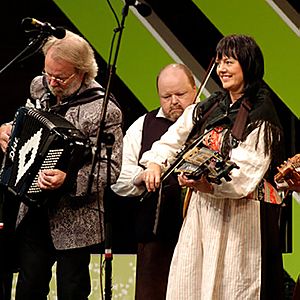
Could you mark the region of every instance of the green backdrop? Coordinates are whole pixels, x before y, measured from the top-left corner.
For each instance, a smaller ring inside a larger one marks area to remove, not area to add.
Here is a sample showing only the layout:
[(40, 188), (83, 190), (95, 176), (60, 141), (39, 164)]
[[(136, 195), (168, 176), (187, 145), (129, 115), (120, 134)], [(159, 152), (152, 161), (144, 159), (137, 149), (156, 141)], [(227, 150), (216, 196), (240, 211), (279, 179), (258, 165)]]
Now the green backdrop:
[[(266, 73), (264, 78), (268, 84), (294, 113), (298, 118), (300, 114), (300, 97), (298, 89), (298, 82), (300, 78), (300, 70), (297, 63), (300, 51), (300, 39), (283, 21), (273, 10), (266, 1), (258, 0), (245, 1), (237, 0), (226, 1), (222, 0), (195, 0), (193, 1), (218, 29), (224, 35), (232, 33), (243, 33), (252, 35), (258, 42), (264, 52)], [(171, 57), (160, 45), (131, 11), (126, 20), (121, 46), (117, 63), (117, 74), (138, 98), (142, 101), (147, 110), (156, 107), (158, 101), (155, 89), (155, 78), (158, 71), (162, 66), (173, 61)], [(104, 59), (108, 59), (109, 51), (113, 30), (117, 25), (112, 13), (105, 0), (55, 0), (54, 1), (79, 30), (90, 42)], [(300, 211), (300, 206), (294, 201), (293, 210), (293, 253), (284, 255), (284, 262), (285, 268), (294, 279), (300, 274), (300, 243), (299, 234), (300, 222), (298, 218)], [(124, 4), (122, 0), (111, 0), (112, 4), (117, 14), (121, 20), (121, 11)]]

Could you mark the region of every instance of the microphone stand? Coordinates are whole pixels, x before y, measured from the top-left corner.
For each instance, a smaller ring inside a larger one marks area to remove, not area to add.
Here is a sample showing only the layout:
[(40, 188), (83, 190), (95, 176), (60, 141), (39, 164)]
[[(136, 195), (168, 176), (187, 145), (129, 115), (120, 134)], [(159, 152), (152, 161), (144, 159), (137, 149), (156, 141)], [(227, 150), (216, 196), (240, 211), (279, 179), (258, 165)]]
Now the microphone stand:
[(107, 162), (107, 185), (106, 187), (107, 191), (106, 198), (104, 198), (104, 203), (105, 211), (104, 209), (105, 229), (105, 286), (105, 299), (111, 299), (112, 295), (112, 261), (113, 257), (112, 252), (112, 228), (111, 224), (112, 216), (112, 211), (111, 202), (109, 198), (110, 193), (109, 193), (111, 182), (111, 160), (112, 150), (115, 139), (113, 134), (106, 134), (104, 143), (106, 144)]
[[(46, 39), (49, 35), (42, 31), (41, 31), (36, 38), (32, 39), (26, 47), (9, 62), (0, 70), (0, 75), (18, 60), (23, 60), (30, 57), (31, 56), (39, 50), (42, 46)], [(3, 207), (5, 200), (5, 193), (1, 186), (0, 188), (1, 192), (0, 201), (0, 230), (4, 228), (4, 224)], [(39, 45), (35, 51), (24, 57), (25, 53), (27, 52), (38, 44), (40, 44)], [(1, 178), (0, 181), (1, 183)]]
[[(134, 4), (133, 1), (126, 1), (122, 11), (122, 19), (119, 27), (114, 31), (119, 33), (114, 57), (113, 64), (108, 66), (108, 78), (103, 101), (100, 117), (100, 122), (97, 134), (96, 146), (93, 152), (91, 168), (87, 188), (87, 195), (90, 195), (94, 177), (94, 172), (101, 149), (101, 143), (106, 143), (107, 151), (107, 181), (106, 190), (108, 193), (103, 193), (109, 196), (109, 191), (111, 182), (110, 178), (111, 174), (110, 170), (111, 168), (111, 159), (112, 145), (114, 142), (114, 137), (104, 134), (105, 123), (105, 119), (109, 98), (112, 79), (116, 72), (116, 64), (121, 42), (122, 35), (124, 28), (125, 20), (129, 10), (129, 6)], [(112, 295), (112, 261), (113, 257), (112, 248), (112, 234), (111, 213), (112, 209), (110, 200), (104, 201), (105, 229), (105, 294), (105, 300), (110, 300)], [(101, 222), (100, 209), (99, 210), (99, 221), (101, 227)]]
[[(18, 61), (24, 60), (30, 57), (40, 49), (50, 34), (45, 34), (42, 30), (36, 38), (32, 39), (26, 47), (9, 62), (0, 70), (0, 75), (12, 65)], [(7, 271), (5, 275), (5, 281), (3, 281), (0, 287), (1, 288), (0, 295), (0, 299), (3, 293), (5, 294), (4, 297), (9, 296), (10, 297), (11, 286), (13, 273), (11, 271)], [(5, 218), (3, 214), (4, 212), (4, 205), (6, 202), (6, 192), (0, 183), (0, 231), (4, 230), (5, 225), (4, 220)], [(35, 50), (26, 56), (24, 55), (35, 46), (38, 45), (38, 46)], [(3, 156), (1, 164), (3, 163), (5, 158)], [(0, 182), (1, 184), (1, 177)]]
[[(49, 36), (49, 34), (43, 31), (41, 31), (36, 38), (32, 39), (26, 47), (15, 57), (6, 65), (0, 70), (0, 75), (10, 66), (18, 60), (22, 58), (23, 61), (26, 58), (28, 58), (38, 51), (43, 45), (46, 40)], [(39, 42), (40, 44), (36, 50), (27, 56), (23, 58), (22, 57), (26, 52), (35, 46), (38, 45)]]

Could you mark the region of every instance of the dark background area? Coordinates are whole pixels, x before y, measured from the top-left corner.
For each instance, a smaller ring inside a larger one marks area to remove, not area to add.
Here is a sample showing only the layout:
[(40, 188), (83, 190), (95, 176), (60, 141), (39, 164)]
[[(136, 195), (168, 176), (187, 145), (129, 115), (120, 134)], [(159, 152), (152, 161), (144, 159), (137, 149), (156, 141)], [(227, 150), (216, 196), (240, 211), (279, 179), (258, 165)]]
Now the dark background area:
[[(4, 1), (2, 9), (2, 15), (9, 16), (9, 21), (5, 18), (0, 18), (0, 27), (2, 40), (0, 48), (1, 53), (0, 58), (0, 90), (2, 97), (2, 106), (0, 110), (0, 124), (12, 120), (17, 109), (25, 104), (26, 100), (29, 96), (29, 88), (31, 80), (42, 72), (44, 67), (44, 58), (41, 52), (36, 53), (22, 61), (18, 60), (11, 64), (12, 61), (29, 45), (36, 34), (31, 32), (25, 32), (26, 27), (22, 26), (22, 20), (27, 17), (34, 18), (43, 22), (48, 22), (54, 26), (61, 26), (74, 32), (80, 34), (77, 29), (60, 10), (53, 1), (49, 0), (40, 1), (36, 0), (22, 1), (13, 0), (11, 1)], [(133, 220), (137, 205), (137, 202), (112, 196), (113, 226), (113, 253), (135, 253), (136, 249), (136, 244), (132, 230), (134, 225)], [(123, 102), (119, 101), (124, 117), (124, 131), (141, 115), (147, 111), (141, 103), (122, 81), (117, 75), (112, 78), (111, 91), (117, 99), (122, 99)], [(95, 56), (99, 67), (99, 71), (96, 80), (105, 87), (108, 76), (108, 65), (99, 54), (95, 50)], [(33, 53), (33, 49), (25, 53), (28, 54)]]
[[(43, 69), (43, 58), (42, 54), (36, 54), (21, 62), (16, 62), (3, 71), (3, 68), (23, 50), (28, 44), (33, 34), (26, 33), (21, 24), (23, 19), (27, 17), (32, 17), (42, 21), (46, 21), (54, 25), (62, 26), (75, 32), (79, 33), (77, 29), (60, 10), (53, 1), (49, 0), (40, 1), (36, 0), (20, 1), (13, 0), (4, 2), (1, 9), (4, 17), (0, 18), (1, 41), (0, 70), (0, 90), (2, 97), (2, 108), (0, 111), (0, 123), (8, 121), (12, 119), (17, 108), (24, 104), (29, 94), (29, 86), (33, 77), (41, 73)], [(174, 34), (199, 63), (206, 69), (213, 55), (215, 46), (222, 35), (199, 10), (192, 1), (188, 0), (183, 2), (167, 0), (162, 1), (154, 0), (147, 0), (146, 2), (151, 5), (153, 10)], [(111, 90), (118, 99), (126, 99), (125, 103), (119, 102), (125, 115), (124, 122), (124, 130), (147, 110), (116, 74), (113, 80)], [(281, 100), (274, 93), (274, 102), (280, 116), (284, 116), (285, 124), (283, 124), (287, 133), (287, 143), (292, 146), (287, 149), (287, 155), (290, 155), (299, 148), (298, 142), (294, 141), (292, 136), (295, 130), (298, 130), (298, 123), (291, 112)], [(97, 79), (104, 87), (107, 77), (107, 64), (97, 52), (96, 57), (99, 67), (99, 73)], [(201, 33), (201, 43), (199, 43), (199, 38), (191, 28), (205, 28), (206, 30)], [(215, 81), (218, 82), (218, 78), (213, 74)]]
[(289, 0), (287, 1), (300, 15), (300, 1), (298, 0)]
[[(42, 21), (46, 21), (55, 26), (59, 25), (78, 33), (77, 29), (51, 0), (30, 0), (24, 1), (13, 0), (9, 1), (3, 1), (1, 9), (3, 15), (0, 19), (1, 41), (0, 70), (0, 87), (2, 106), (0, 110), (0, 123), (11, 121), (18, 107), (24, 105), (29, 95), (29, 87), (31, 80), (43, 70), (43, 57), (41, 53), (36, 54), (21, 62), (15, 63), (4, 70), (5, 66), (21, 52), (28, 44), (32, 35), (25, 32), (21, 24), (23, 19), (27, 17), (32, 17)], [(222, 35), (190, 0), (181, 1), (161, 0), (146, 0), (153, 10), (198, 62), (206, 69), (212, 57), (216, 45)], [(133, 219), (136, 209), (136, 202), (129, 200), (121, 199), (114, 201), (114, 236), (116, 252), (129, 253), (134, 251), (134, 241), (132, 235)], [(125, 103), (120, 103), (124, 116), (124, 130), (147, 110), (122, 81), (118, 76), (114, 77), (111, 92), (119, 99), (126, 99)], [(279, 98), (274, 94), (274, 104), (284, 123), (283, 124), (286, 137), (286, 156), (290, 157), (294, 154), (300, 152), (299, 142), (295, 138), (300, 132), (299, 121)], [(99, 67), (98, 81), (105, 86), (107, 75), (107, 64), (100, 55), (96, 53), (96, 57)], [(291, 208), (286, 213), (289, 236), (291, 236)], [(206, 28), (201, 33), (201, 43), (199, 43), (199, 35), (194, 33), (200, 28)], [(287, 252), (291, 250), (291, 240), (289, 237), (286, 247)], [(219, 81), (214, 74), (214, 80)]]
[[(31, 17), (44, 22), (48, 22), (54, 26), (61, 26), (74, 32), (80, 34), (77, 29), (60, 10), (52, 0), (45, 0), (41, 1), (35, 0), (21, 1), (13, 0), (11, 1), (5, 1), (1, 10), (3, 15), (9, 16), (9, 21), (5, 18), (0, 18), (0, 27), (2, 40), (0, 49), (1, 53), (0, 58), (0, 90), (2, 97), (2, 108), (0, 111), (0, 124), (12, 119), (17, 108), (25, 104), (26, 100), (29, 96), (29, 86), (32, 78), (40, 74), (43, 70), (43, 55), (39, 52), (22, 61), (17, 61), (6, 68), (9, 63), (26, 48), (35, 34), (26, 32), (24, 26), (22, 26), (22, 20), (27, 17)], [(119, 99), (127, 99), (123, 102), (119, 102), (126, 117), (124, 120), (124, 131), (135, 120), (147, 110), (122, 81), (117, 75), (113, 79), (111, 89), (112, 93)], [(96, 58), (99, 68), (97, 79), (98, 82), (105, 86), (107, 79), (107, 64), (99, 54), (95, 51)]]

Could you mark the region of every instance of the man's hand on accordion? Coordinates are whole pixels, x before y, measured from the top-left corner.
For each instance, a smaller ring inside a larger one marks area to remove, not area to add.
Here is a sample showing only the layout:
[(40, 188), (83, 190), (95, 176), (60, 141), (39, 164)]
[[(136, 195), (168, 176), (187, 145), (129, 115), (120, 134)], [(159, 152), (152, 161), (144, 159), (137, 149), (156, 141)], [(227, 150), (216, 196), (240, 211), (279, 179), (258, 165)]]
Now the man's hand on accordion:
[(42, 189), (47, 190), (53, 190), (58, 188), (62, 186), (64, 182), (66, 177), (66, 173), (60, 170), (56, 169), (53, 169), (49, 170), (43, 170), (39, 173), (38, 182), (37, 182), (39, 187)]
[(5, 152), (7, 148), (9, 140), (11, 134), (12, 126), (10, 123), (6, 123), (0, 126), (0, 146), (3, 152)]

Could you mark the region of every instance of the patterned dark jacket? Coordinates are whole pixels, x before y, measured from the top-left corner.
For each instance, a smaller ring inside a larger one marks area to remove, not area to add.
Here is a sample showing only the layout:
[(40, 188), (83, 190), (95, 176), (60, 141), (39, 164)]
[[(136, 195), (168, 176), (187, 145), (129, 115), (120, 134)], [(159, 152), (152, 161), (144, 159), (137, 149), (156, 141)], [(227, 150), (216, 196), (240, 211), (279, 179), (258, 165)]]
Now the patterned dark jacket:
[[(97, 162), (94, 174), (94, 181), (92, 185), (91, 194), (86, 197), (80, 197), (86, 193), (88, 178), (90, 174), (91, 166), (90, 162), (86, 163), (78, 172), (76, 182), (72, 191), (72, 198), (68, 192), (55, 198), (58, 199), (49, 199), (47, 207), (51, 234), (54, 245), (56, 249), (67, 249), (83, 247), (99, 243), (104, 240), (104, 229), (103, 216), (104, 212), (103, 197), (106, 184), (107, 165), (106, 164), (106, 147), (101, 146), (101, 159)], [(61, 109), (66, 119), (70, 121), (75, 127), (81, 131), (89, 138), (92, 143), (95, 143), (99, 124), (104, 92), (96, 81), (92, 81), (88, 86), (83, 85), (74, 97), (69, 102), (73, 101), (73, 105), (68, 105)], [(110, 100), (107, 109), (105, 127), (104, 131), (113, 134), (115, 138), (112, 152), (111, 183), (115, 182), (120, 172), (122, 156), (122, 143), (123, 139), (122, 128), (122, 113), (118, 106), (115, 102)], [(37, 77), (32, 81), (31, 88), (31, 95), (33, 101), (47, 92), (42, 77)], [(18, 216), (17, 225), (19, 224), (29, 208), (22, 202)], [(89, 98), (86, 102), (84, 98)]]

